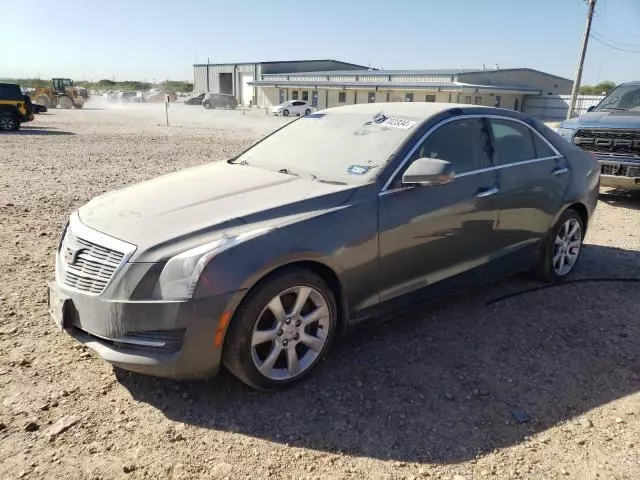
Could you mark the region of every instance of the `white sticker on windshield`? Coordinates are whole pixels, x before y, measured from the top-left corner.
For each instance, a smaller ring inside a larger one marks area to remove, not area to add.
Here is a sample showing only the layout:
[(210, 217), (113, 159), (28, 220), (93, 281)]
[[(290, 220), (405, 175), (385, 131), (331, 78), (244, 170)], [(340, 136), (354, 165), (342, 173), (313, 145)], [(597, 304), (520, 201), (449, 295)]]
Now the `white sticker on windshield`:
[(413, 121), (403, 119), (390, 117), (379, 123), (376, 124), (382, 125), (394, 128), (409, 129), (417, 123)]

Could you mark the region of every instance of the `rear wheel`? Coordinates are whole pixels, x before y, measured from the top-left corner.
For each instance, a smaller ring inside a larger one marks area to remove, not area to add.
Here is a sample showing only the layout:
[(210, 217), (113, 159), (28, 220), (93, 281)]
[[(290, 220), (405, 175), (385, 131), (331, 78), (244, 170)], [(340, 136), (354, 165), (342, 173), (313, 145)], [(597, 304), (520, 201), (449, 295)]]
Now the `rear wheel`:
[(208, 103), (203, 103), (204, 108), (206, 109), (210, 109), (212, 108), (210, 104)]
[(561, 281), (570, 274), (578, 260), (584, 236), (584, 225), (581, 217), (575, 210), (571, 209), (564, 212), (551, 230), (541, 251), (537, 262), (532, 272), (536, 278), (549, 282), (557, 282)]
[(306, 109), (304, 113), (305, 116), (309, 115), (311, 112), (311, 110), (310, 109)]
[(227, 334), (223, 355), (224, 364), (235, 376), (248, 385), (257, 389), (268, 390), (282, 388), (307, 376), (329, 350), (336, 329), (337, 319), (337, 309), (335, 299), (330, 289), (323, 280), (312, 272), (302, 269), (292, 269), (277, 275), (260, 284), (251, 291), (236, 314)]
[(15, 114), (9, 113), (2, 113), (0, 116), (0, 130), (7, 131), (18, 131), (20, 127), (20, 123), (18, 119)]
[(61, 96), (58, 101), (59, 106), (63, 109), (71, 109), (73, 106), (73, 101), (67, 96)]

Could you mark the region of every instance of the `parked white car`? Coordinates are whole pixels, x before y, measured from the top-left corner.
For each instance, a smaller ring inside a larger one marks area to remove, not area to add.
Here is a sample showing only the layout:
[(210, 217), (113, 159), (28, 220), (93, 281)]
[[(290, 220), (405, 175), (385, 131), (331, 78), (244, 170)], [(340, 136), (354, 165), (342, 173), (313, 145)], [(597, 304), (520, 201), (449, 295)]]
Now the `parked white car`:
[(300, 116), (309, 114), (313, 111), (314, 107), (306, 101), (296, 100), (292, 100), (283, 103), (272, 108), (273, 115), (281, 115), (285, 116), (294, 115), (298, 115)]

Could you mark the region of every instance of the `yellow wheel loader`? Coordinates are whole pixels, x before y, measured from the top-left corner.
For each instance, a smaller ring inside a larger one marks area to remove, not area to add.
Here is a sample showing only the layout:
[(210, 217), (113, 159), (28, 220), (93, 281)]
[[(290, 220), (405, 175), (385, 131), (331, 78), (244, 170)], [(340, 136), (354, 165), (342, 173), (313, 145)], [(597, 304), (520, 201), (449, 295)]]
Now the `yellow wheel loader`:
[(55, 108), (59, 106), (64, 109), (76, 108), (81, 109), (89, 96), (86, 88), (74, 86), (72, 79), (56, 78), (52, 78), (52, 87), (37, 87), (30, 96), (33, 102), (37, 104), (42, 105), (48, 108)]

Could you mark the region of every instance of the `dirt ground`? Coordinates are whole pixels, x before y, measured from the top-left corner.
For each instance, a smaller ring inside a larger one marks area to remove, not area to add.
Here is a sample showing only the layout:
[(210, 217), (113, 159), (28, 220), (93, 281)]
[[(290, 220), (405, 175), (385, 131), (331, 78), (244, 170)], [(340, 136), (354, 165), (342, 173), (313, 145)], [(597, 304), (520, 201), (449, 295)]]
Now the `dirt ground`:
[[(46, 312), (46, 282), (52, 278), (54, 254), (61, 230), (71, 211), (102, 192), (191, 165), (227, 158), (286, 121), (257, 112), (206, 111), (197, 106), (173, 105), (170, 110), (172, 127), (165, 127), (163, 105), (135, 105), (130, 108), (114, 108), (95, 99), (82, 111), (55, 111), (39, 116), (20, 133), (0, 135), (0, 479), (217, 479), (365, 479), (630, 479), (640, 479), (640, 284), (628, 282), (580, 282), (533, 292), (488, 304), (501, 296), (540, 286), (525, 278), (510, 278), (342, 338), (317, 373), (301, 385), (280, 393), (255, 393), (225, 373), (207, 382), (177, 382), (118, 372), (55, 329)], [(640, 196), (610, 191), (601, 196), (574, 279), (640, 278)]]

